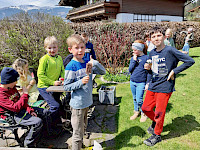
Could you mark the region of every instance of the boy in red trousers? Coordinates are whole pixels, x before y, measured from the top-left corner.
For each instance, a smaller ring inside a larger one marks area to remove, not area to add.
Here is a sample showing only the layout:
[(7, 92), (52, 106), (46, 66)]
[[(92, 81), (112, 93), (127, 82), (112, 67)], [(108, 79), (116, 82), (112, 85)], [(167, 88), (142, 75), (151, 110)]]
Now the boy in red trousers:
[[(174, 90), (175, 82), (175, 75), (190, 67), (191, 66), (195, 63), (193, 59), (187, 55), (184, 54), (179, 51), (173, 47), (169, 46), (165, 46), (164, 41), (164, 35), (162, 31), (157, 27), (155, 27), (151, 34), (150, 33), (152, 43), (157, 47), (149, 53), (149, 58), (148, 63), (145, 63), (144, 68), (147, 69), (152, 76), (148, 88), (142, 108), (143, 112), (153, 121), (152, 125), (148, 128), (147, 132), (151, 134), (152, 134), (152, 136), (144, 141), (144, 145), (145, 144), (149, 146), (152, 146), (161, 141), (161, 133), (163, 129), (163, 126), (166, 109), (168, 102), (169, 99), (171, 95)], [(183, 61), (183, 64), (177, 67), (179, 61)], [(155, 112), (153, 110), (156, 105)]]

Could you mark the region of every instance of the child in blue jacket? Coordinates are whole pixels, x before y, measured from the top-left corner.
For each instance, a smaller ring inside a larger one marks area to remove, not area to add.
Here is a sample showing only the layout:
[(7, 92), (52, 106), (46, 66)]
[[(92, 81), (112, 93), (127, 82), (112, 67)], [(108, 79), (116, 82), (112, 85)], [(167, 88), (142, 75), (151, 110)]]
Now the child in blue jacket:
[(64, 90), (69, 91), (71, 91), (71, 99), (69, 104), (70, 104), (72, 114), (71, 119), (72, 126), (73, 130), (72, 141), (72, 150), (80, 150), (82, 146), (84, 133), (87, 126), (87, 114), (89, 106), (93, 105), (92, 92), (92, 84), (93, 86), (92, 79), (92, 74), (98, 74), (102, 75), (106, 73), (105, 69), (98, 61), (91, 58), (87, 65), (93, 68), (91, 72), (87, 70), (86, 69), (86, 62), (83, 58), (85, 53), (85, 44), (83, 38), (79, 35), (73, 35), (67, 39), (68, 48), (69, 52), (73, 54), (73, 58), (68, 64), (65, 69), (65, 71)]
[(141, 117), (140, 122), (145, 122), (147, 118), (146, 116), (141, 109), (143, 102), (143, 97), (145, 89), (145, 84), (146, 86), (148, 72), (144, 69), (144, 65), (146, 62), (148, 58), (147, 53), (147, 46), (144, 42), (140, 40), (136, 40), (132, 45), (133, 52), (133, 56), (130, 61), (129, 70), (129, 71), (131, 74), (130, 81), (130, 85), (133, 97), (134, 109), (134, 115), (130, 117), (130, 120), (135, 120), (139, 115), (141, 110)]

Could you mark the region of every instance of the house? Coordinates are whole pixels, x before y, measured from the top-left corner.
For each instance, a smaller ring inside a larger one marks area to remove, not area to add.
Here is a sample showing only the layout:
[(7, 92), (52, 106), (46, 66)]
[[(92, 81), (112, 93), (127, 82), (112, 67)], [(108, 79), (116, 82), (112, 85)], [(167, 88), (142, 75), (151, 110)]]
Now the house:
[(188, 12), (192, 13), (193, 17), (194, 15), (194, 20), (200, 20), (200, 6), (198, 6), (194, 8), (188, 11)]
[(74, 8), (68, 13), (66, 18), (73, 22), (86, 22), (98, 20), (102, 20), (109, 19), (113, 21), (121, 23), (130, 22), (155, 22), (168, 21), (166, 22), (173, 21), (183, 21), (184, 11), (184, 5), (187, 0), (61, 0), (59, 4), (60, 5), (64, 5), (73, 6)]

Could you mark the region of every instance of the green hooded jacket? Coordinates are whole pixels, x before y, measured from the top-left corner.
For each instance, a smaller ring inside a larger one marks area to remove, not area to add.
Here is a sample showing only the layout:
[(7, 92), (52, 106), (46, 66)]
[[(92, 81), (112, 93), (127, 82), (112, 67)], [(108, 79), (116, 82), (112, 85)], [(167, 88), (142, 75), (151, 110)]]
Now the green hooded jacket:
[(49, 56), (51, 55), (45, 54), (39, 61), (39, 65), (37, 73), (38, 79), (38, 88), (46, 88), (50, 86), (54, 85), (54, 82), (59, 80), (60, 77), (64, 78), (65, 70), (64, 71), (63, 61), (61, 57), (62, 56), (56, 55), (55, 57)]

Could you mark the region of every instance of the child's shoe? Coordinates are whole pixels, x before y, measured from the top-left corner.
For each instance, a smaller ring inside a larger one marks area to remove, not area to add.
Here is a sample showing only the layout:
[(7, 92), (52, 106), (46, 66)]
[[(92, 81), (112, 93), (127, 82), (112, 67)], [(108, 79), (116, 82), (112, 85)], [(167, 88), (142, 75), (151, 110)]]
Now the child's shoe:
[(159, 135), (154, 134), (152, 135), (151, 136), (151, 137), (145, 140), (144, 143), (145, 144), (148, 146), (154, 146), (156, 143), (161, 142), (161, 136)]
[(141, 113), (141, 117), (140, 122), (145, 122), (147, 120), (147, 116), (143, 113)]
[(135, 120), (138, 116), (140, 112), (138, 111), (134, 111), (134, 115), (130, 117), (130, 120)]

